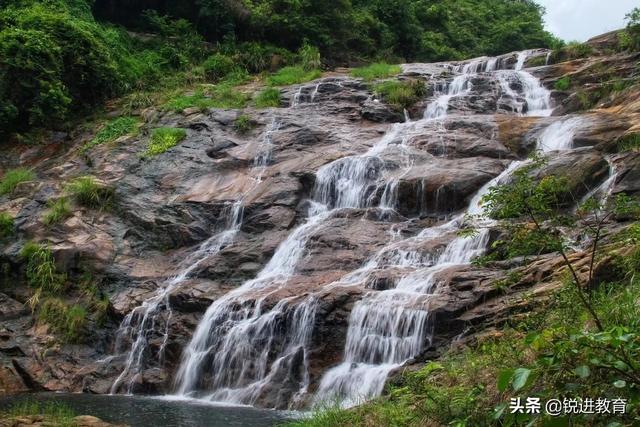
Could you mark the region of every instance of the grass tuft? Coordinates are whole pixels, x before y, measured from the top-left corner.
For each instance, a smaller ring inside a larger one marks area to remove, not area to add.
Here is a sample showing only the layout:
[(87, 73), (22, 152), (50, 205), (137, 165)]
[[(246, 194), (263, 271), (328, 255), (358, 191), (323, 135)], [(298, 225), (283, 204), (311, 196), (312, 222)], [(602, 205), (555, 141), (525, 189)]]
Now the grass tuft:
[(258, 93), (255, 99), (255, 106), (258, 108), (279, 107), (281, 103), (281, 94), (279, 90), (275, 88), (267, 88)]
[(636, 152), (640, 151), (640, 133), (633, 133), (624, 136), (618, 140), (618, 151), (621, 152), (636, 151)]
[(564, 76), (555, 82), (554, 86), (555, 90), (561, 91), (565, 91), (569, 89), (571, 85), (571, 80), (569, 76)]
[(19, 255), (26, 260), (26, 277), (30, 286), (38, 290), (54, 294), (61, 292), (64, 288), (66, 283), (66, 275), (57, 271), (53, 255), (50, 249), (43, 245), (32, 242), (27, 242), (23, 247)]
[(85, 308), (77, 304), (70, 306), (58, 298), (48, 298), (43, 302), (38, 315), (38, 320), (51, 326), (55, 332), (63, 336), (66, 341), (74, 343), (81, 342), (86, 332), (85, 327), (87, 323), (87, 312)]
[(31, 170), (26, 168), (15, 168), (7, 171), (4, 176), (0, 182), (0, 195), (4, 195), (12, 193), (16, 189), (17, 185), (23, 182), (33, 181), (36, 177), (35, 173)]
[(351, 73), (351, 77), (362, 78), (367, 81), (383, 78), (387, 78), (398, 74), (402, 71), (400, 65), (393, 65), (385, 63), (375, 63), (368, 66), (354, 69)]
[(382, 97), (384, 101), (394, 106), (399, 109), (407, 108), (415, 104), (418, 100), (426, 95), (426, 87), (422, 81), (408, 81), (404, 82), (396, 81), (386, 81), (374, 86), (374, 90), (378, 95)]
[(72, 214), (70, 206), (66, 198), (62, 197), (56, 200), (49, 200), (48, 205), (49, 209), (45, 212), (42, 218), (42, 222), (47, 226), (51, 226), (58, 223), (67, 218)]
[(112, 188), (99, 184), (96, 179), (90, 176), (83, 176), (75, 179), (68, 183), (65, 189), (79, 205), (91, 208), (109, 208), (113, 201), (114, 193)]
[(192, 95), (181, 95), (174, 98), (167, 102), (163, 108), (166, 110), (171, 110), (178, 113), (181, 113), (188, 108), (197, 108), (202, 111), (211, 108), (239, 109), (245, 106), (250, 98), (250, 96), (233, 88), (231, 84), (220, 84), (207, 91), (200, 90)]
[(250, 116), (245, 114), (241, 114), (243, 115), (238, 116), (234, 122), (233, 126), (235, 131), (240, 134), (245, 134), (255, 127), (255, 125)]
[(152, 133), (151, 140), (145, 154), (147, 156), (155, 156), (163, 153), (175, 146), (186, 137), (186, 130), (181, 128), (173, 128), (164, 127), (155, 129)]
[(302, 66), (289, 66), (281, 69), (267, 78), (268, 84), (272, 86), (284, 86), (307, 82), (321, 77), (322, 73), (320, 70), (316, 69), (307, 70)]
[(82, 148), (84, 152), (98, 145), (115, 141), (117, 139), (125, 135), (132, 134), (136, 129), (138, 122), (136, 118), (128, 116), (117, 118), (107, 123), (96, 133), (95, 137)]
[(0, 239), (2, 239), (11, 236), (14, 232), (14, 220), (12, 216), (6, 212), (0, 212)]

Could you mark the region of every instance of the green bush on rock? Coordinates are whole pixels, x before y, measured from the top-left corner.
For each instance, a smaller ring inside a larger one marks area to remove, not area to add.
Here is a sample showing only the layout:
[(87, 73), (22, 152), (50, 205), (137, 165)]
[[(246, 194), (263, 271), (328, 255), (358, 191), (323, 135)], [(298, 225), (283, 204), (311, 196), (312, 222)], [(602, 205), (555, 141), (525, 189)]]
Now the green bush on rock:
[(60, 292), (64, 289), (66, 280), (66, 275), (57, 271), (53, 255), (50, 249), (46, 246), (32, 242), (27, 242), (21, 250), (20, 256), (27, 261), (26, 270), (26, 275), (29, 285), (37, 290), (47, 293), (56, 294)]
[(378, 95), (382, 97), (384, 101), (394, 106), (399, 109), (408, 108), (414, 104), (420, 99), (426, 95), (426, 87), (423, 81), (415, 80), (413, 81), (386, 81), (374, 86), (374, 90)]
[(71, 208), (66, 198), (62, 197), (56, 200), (51, 200), (47, 202), (48, 209), (42, 217), (42, 221), (46, 226), (51, 226), (60, 222), (72, 215)]
[(281, 94), (279, 89), (273, 88), (267, 88), (258, 93), (254, 101), (257, 108), (279, 107), (281, 102)]
[(26, 168), (17, 168), (15, 169), (11, 169), (6, 171), (4, 176), (0, 182), (0, 196), (12, 193), (16, 189), (17, 185), (23, 182), (33, 181), (36, 177), (35, 173), (31, 170)]
[(69, 306), (65, 302), (58, 298), (48, 298), (41, 305), (38, 317), (40, 321), (49, 325), (68, 342), (74, 343), (81, 342), (86, 332), (85, 328), (87, 323), (87, 312), (85, 308), (76, 304)]
[(65, 188), (66, 191), (79, 205), (94, 209), (105, 208), (109, 208), (113, 202), (114, 192), (112, 188), (101, 184), (93, 177), (89, 176), (83, 176), (75, 179), (68, 183)]
[(9, 213), (5, 212), (0, 212), (0, 240), (10, 236), (14, 233), (14, 219)]
[(145, 153), (146, 156), (155, 156), (163, 153), (175, 146), (185, 138), (186, 138), (186, 130), (181, 128), (171, 128), (166, 127), (162, 128), (153, 129), (151, 140)]
[(133, 117), (125, 116), (123, 117), (119, 117), (108, 122), (97, 132), (94, 138), (83, 147), (85, 151), (97, 145), (112, 142), (122, 136), (130, 134), (134, 132), (139, 121)]

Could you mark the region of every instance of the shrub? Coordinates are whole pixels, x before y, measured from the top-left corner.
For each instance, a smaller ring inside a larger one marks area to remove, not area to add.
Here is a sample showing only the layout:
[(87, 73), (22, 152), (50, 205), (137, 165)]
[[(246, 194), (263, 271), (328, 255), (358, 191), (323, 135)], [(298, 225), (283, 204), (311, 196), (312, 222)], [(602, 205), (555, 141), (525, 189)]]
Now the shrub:
[(275, 86), (283, 86), (301, 83), (319, 78), (322, 74), (320, 70), (315, 69), (307, 71), (303, 66), (289, 66), (281, 69), (272, 75), (267, 80), (268, 84)]
[(625, 32), (626, 39), (624, 44), (624, 48), (628, 50), (636, 50), (640, 49), (640, 8), (636, 6), (630, 13), (626, 15), (627, 25)]
[(57, 271), (52, 252), (48, 247), (32, 242), (27, 242), (23, 247), (19, 255), (27, 261), (26, 272), (27, 281), (31, 287), (35, 288), (47, 293), (59, 293), (64, 288), (66, 280), (66, 275)]
[(4, 195), (12, 193), (16, 189), (17, 185), (23, 182), (33, 181), (36, 177), (35, 173), (31, 170), (26, 168), (17, 168), (6, 171), (4, 176), (0, 182), (0, 195)]
[(97, 145), (114, 141), (120, 137), (131, 133), (135, 130), (138, 122), (136, 118), (127, 116), (117, 118), (105, 124), (96, 134), (94, 138), (83, 147), (83, 152)]
[(275, 107), (279, 107), (281, 103), (281, 94), (279, 90), (275, 88), (267, 88), (258, 93), (255, 99), (255, 103), (256, 107), (261, 108)]
[(65, 189), (68, 194), (80, 205), (90, 208), (108, 208), (112, 204), (114, 193), (112, 188), (99, 184), (96, 179), (90, 176), (83, 176), (75, 179), (68, 183)]
[(283, 48), (256, 42), (246, 42), (239, 44), (228, 43), (222, 46), (223, 51), (227, 54), (232, 56), (240, 68), (252, 73), (259, 73), (267, 70), (274, 69), (274, 65), (280, 66), (294, 63), (294, 57), (293, 53)]
[(400, 66), (396, 65), (392, 65), (385, 63), (375, 63), (368, 66), (354, 69), (351, 73), (351, 77), (362, 78), (367, 81), (383, 78), (387, 78), (398, 74), (402, 71)]
[(565, 91), (569, 89), (571, 85), (571, 80), (569, 76), (564, 76), (555, 82), (554, 86), (555, 90), (561, 91)]
[(170, 128), (164, 127), (155, 129), (152, 134), (150, 143), (145, 153), (146, 156), (153, 156), (161, 154), (173, 147), (183, 140), (186, 136), (186, 130), (181, 128)]
[(234, 122), (234, 130), (240, 134), (244, 134), (250, 131), (255, 125), (250, 116), (245, 114), (241, 114), (243, 115), (238, 116)]
[(76, 18), (64, 7), (52, 8), (37, 1), (18, 9), (10, 7), (2, 11), (3, 29), (0, 33), (0, 109), (0, 129), (8, 131), (25, 130), (32, 126), (49, 126), (67, 118), (72, 108), (78, 111), (82, 108), (96, 105), (118, 91), (121, 81), (116, 61), (100, 26), (88, 18), (82, 19)]
[(6, 212), (0, 212), (0, 239), (5, 238), (13, 234), (14, 230), (14, 220), (12, 216)]
[(44, 214), (42, 218), (43, 223), (49, 226), (56, 224), (67, 218), (72, 215), (71, 209), (67, 200), (63, 197), (56, 200), (49, 200), (47, 204), (49, 208)]
[(426, 95), (426, 88), (423, 81), (416, 80), (416, 81), (401, 82), (397, 81), (387, 81), (374, 86), (374, 91), (388, 103), (400, 109), (409, 107)]
[(321, 57), (320, 52), (318, 48), (305, 43), (298, 51), (298, 55), (299, 61), (301, 65), (305, 70), (310, 71), (320, 69), (321, 65)]
[(81, 342), (84, 336), (87, 322), (87, 312), (85, 308), (79, 305), (68, 306), (65, 302), (58, 298), (48, 298), (43, 302), (38, 315), (38, 320), (51, 326), (55, 332), (63, 336), (66, 341), (74, 343)]
[(132, 93), (124, 98), (122, 105), (122, 111), (126, 114), (130, 114), (135, 111), (153, 106), (155, 102), (154, 96), (151, 93), (143, 91), (138, 91)]
[(212, 81), (217, 81), (225, 77), (237, 69), (235, 62), (231, 57), (218, 53), (216, 53), (205, 60), (203, 64), (202, 64), (206, 78)]

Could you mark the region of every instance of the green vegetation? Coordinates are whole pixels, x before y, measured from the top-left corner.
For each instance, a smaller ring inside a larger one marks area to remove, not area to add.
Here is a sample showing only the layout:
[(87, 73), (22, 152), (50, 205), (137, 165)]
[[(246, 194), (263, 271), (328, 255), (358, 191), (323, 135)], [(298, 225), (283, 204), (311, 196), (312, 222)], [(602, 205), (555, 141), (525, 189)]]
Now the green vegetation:
[(270, 76), (267, 80), (270, 85), (277, 86), (283, 86), (296, 84), (305, 82), (319, 78), (321, 75), (321, 71), (316, 69), (308, 70), (301, 66), (289, 66), (281, 69), (277, 72)]
[(170, 20), (151, 12), (139, 16), (149, 30), (158, 36), (145, 40), (132, 37), (122, 29), (96, 22), (92, 16), (90, 3), (85, 1), (51, 0), (44, 4), (36, 0), (12, 1), (0, 5), (0, 112), (0, 128), (3, 132), (25, 132), (34, 127), (60, 127), (70, 119), (99, 107), (106, 99), (136, 89), (154, 88), (166, 84), (165, 75), (186, 71), (190, 65), (204, 59), (202, 40), (186, 20)]
[(72, 419), (77, 416), (72, 409), (63, 403), (52, 401), (43, 403), (28, 399), (19, 402), (11, 406), (4, 414), (0, 413), (3, 419), (7, 419), (32, 416), (44, 416), (44, 424), (59, 427), (73, 427), (77, 424)]
[(170, 128), (164, 127), (155, 129), (152, 133), (151, 140), (145, 153), (146, 156), (153, 156), (161, 154), (173, 147), (183, 140), (186, 136), (186, 130), (181, 128)]
[(281, 94), (279, 89), (273, 88), (266, 88), (256, 95), (254, 102), (257, 108), (279, 107), (281, 102)]
[(249, 95), (236, 90), (229, 85), (218, 85), (206, 91), (200, 90), (192, 95), (186, 95), (178, 96), (172, 99), (164, 105), (164, 109), (172, 110), (176, 112), (182, 112), (188, 108), (197, 108), (201, 110), (205, 110), (209, 108), (223, 108), (236, 109), (244, 107), (250, 98)]
[(217, 81), (225, 77), (238, 69), (234, 60), (230, 57), (219, 53), (217, 53), (207, 58), (202, 65), (207, 79), (213, 81)]
[(618, 151), (622, 152), (629, 151), (640, 151), (640, 133), (633, 133), (624, 136), (618, 140)]
[(57, 271), (53, 255), (50, 249), (46, 246), (32, 242), (29, 242), (25, 244), (20, 253), (21, 257), (26, 260), (26, 277), (30, 286), (42, 292), (56, 294), (60, 292), (64, 289), (66, 280), (66, 275)]
[[(250, 55), (255, 57), (257, 43), (298, 52), (307, 44), (317, 47), (322, 56), (333, 63), (362, 58), (391, 57), (425, 61), (446, 60), (519, 50), (529, 47), (551, 47), (556, 40), (543, 29), (542, 8), (532, 1), (490, 0), (442, 0), (438, 1), (384, 0), (328, 2), (324, 0), (313, 0), (283, 3), (278, 0), (265, 0), (257, 2), (233, 2), (218, 0), (186, 1), (155, 6), (168, 15), (184, 18), (195, 24), (198, 31), (210, 41), (221, 43), (225, 52), (245, 43), (255, 50)], [(145, 22), (140, 19), (143, 10), (154, 7), (154, 3), (117, 0), (113, 1), (97, 1), (94, 10), (99, 18), (133, 27), (144, 28)], [(279, 54), (286, 63), (287, 56)]]
[(126, 116), (119, 117), (108, 122), (97, 132), (94, 138), (83, 147), (85, 151), (97, 145), (112, 142), (125, 135), (132, 134), (136, 129), (138, 122), (137, 118)]
[(255, 127), (255, 123), (252, 121), (251, 117), (245, 114), (241, 114), (243, 115), (238, 116), (234, 122), (233, 126), (235, 131), (240, 134), (245, 134)]
[[(313, 418), (292, 423), (296, 426), (359, 426), (382, 425), (412, 426), (435, 425), (473, 426), (496, 425), (508, 426), (531, 425), (635, 425), (640, 415), (637, 391), (640, 384), (640, 307), (637, 302), (640, 297), (640, 241), (640, 204), (629, 196), (621, 194), (604, 203), (591, 199), (581, 204), (575, 214), (569, 214), (565, 206), (561, 178), (549, 176), (541, 180), (531, 179), (531, 172), (544, 165), (545, 159), (536, 155), (529, 163), (514, 173), (513, 182), (493, 187), (483, 200), (485, 215), (495, 219), (504, 236), (519, 232), (538, 247), (556, 251), (564, 265), (556, 279), (558, 288), (550, 297), (542, 302), (524, 294), (522, 303), (529, 306), (526, 313), (512, 313), (507, 324), (492, 333), (479, 336), (476, 341), (460, 350), (452, 350), (417, 371), (407, 371), (389, 385), (385, 397), (350, 410), (333, 408), (321, 409)], [(524, 400), (528, 397), (540, 398), (543, 405), (548, 399), (587, 398), (627, 399), (626, 414), (577, 414), (555, 417), (544, 414), (510, 413), (509, 404), (511, 397)], [(523, 276), (521, 270), (513, 270), (494, 285), (502, 291), (518, 285)], [(605, 224), (614, 217), (635, 219), (614, 235), (606, 235)], [(580, 259), (570, 255), (571, 240), (566, 235), (590, 242), (587, 251)], [(509, 257), (515, 254), (523, 244), (521, 237), (514, 237), (502, 244)]]
[(569, 76), (564, 76), (555, 82), (554, 87), (555, 90), (561, 91), (565, 91), (569, 89), (571, 85), (571, 80)]
[(394, 106), (398, 109), (408, 108), (426, 95), (426, 87), (423, 81), (417, 80), (410, 81), (385, 81), (374, 86), (374, 90), (378, 95), (382, 97), (384, 101)]
[(14, 233), (14, 219), (9, 213), (5, 212), (0, 212), (0, 240), (10, 236)]
[[(446, 0), (437, 2), (405, 0), (356, 2), (312, 0), (283, 6), (277, 1), (241, 2), (214, 0), (192, 0), (162, 5), (140, 1), (98, 0), (94, 3), (82, 0), (47, 0), (46, 4), (35, 0), (9, 0), (0, 7), (0, 129), (7, 134), (30, 132), (37, 128), (60, 129), (100, 107), (107, 99), (128, 94), (121, 104), (126, 114), (152, 105), (156, 93), (188, 88), (208, 80), (214, 82), (227, 81), (231, 87), (246, 81), (247, 73), (275, 72), (267, 81), (273, 85), (300, 83), (318, 77), (322, 57), (329, 66), (355, 61), (450, 60), (486, 54), (495, 54), (532, 47), (553, 47), (558, 41), (543, 29), (540, 6), (529, 0), (515, 2), (508, 0)], [(372, 69), (367, 79), (389, 76), (390, 72), (380, 74)], [(147, 34), (134, 35), (118, 25)]]
[(0, 196), (12, 193), (16, 189), (17, 185), (23, 182), (33, 181), (36, 177), (35, 173), (31, 170), (26, 168), (17, 168), (15, 169), (11, 169), (6, 171), (4, 176), (0, 182)]
[(351, 75), (357, 78), (362, 78), (366, 81), (371, 81), (377, 79), (383, 78), (387, 78), (398, 74), (402, 71), (400, 66), (396, 65), (392, 65), (385, 63), (375, 63), (368, 66), (363, 67), (352, 70)]
[(51, 226), (60, 222), (72, 215), (71, 208), (66, 198), (62, 197), (54, 200), (48, 200), (48, 210), (43, 214), (42, 218), (42, 222), (47, 226)]
[(88, 176), (83, 176), (73, 180), (66, 185), (65, 190), (79, 205), (94, 209), (109, 208), (113, 202), (114, 193), (112, 188), (98, 183), (94, 177)]
[(37, 318), (42, 322), (51, 326), (55, 332), (63, 337), (68, 342), (76, 343), (81, 341), (86, 332), (85, 328), (87, 323), (87, 313), (85, 308), (79, 305), (69, 305), (60, 299), (54, 297), (46, 299), (42, 304)]
[(622, 50), (634, 51), (640, 50), (640, 8), (636, 7), (630, 13), (626, 15), (627, 25), (626, 29), (619, 37), (619, 45)]

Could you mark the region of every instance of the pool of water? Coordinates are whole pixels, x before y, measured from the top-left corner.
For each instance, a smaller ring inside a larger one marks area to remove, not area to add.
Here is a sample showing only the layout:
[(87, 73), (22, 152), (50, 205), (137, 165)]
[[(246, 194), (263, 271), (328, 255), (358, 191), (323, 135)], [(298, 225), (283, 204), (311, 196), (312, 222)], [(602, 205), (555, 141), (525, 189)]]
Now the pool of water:
[(0, 397), (0, 412), (23, 400), (46, 402), (52, 401), (64, 403), (70, 407), (79, 415), (91, 415), (112, 423), (129, 425), (133, 427), (181, 427), (185, 426), (212, 427), (232, 427), (236, 426), (249, 427), (268, 427), (281, 425), (294, 417), (292, 413), (277, 411), (265, 410), (242, 406), (226, 406), (191, 400), (178, 400), (160, 397), (124, 396), (111, 396), (87, 394), (35, 393), (4, 397)]

